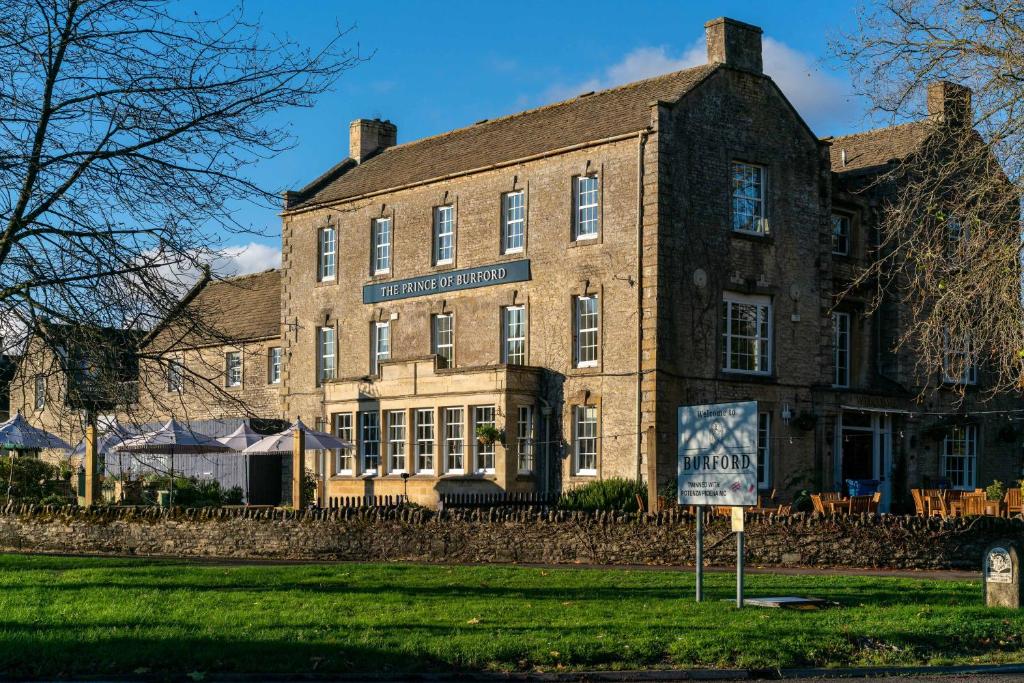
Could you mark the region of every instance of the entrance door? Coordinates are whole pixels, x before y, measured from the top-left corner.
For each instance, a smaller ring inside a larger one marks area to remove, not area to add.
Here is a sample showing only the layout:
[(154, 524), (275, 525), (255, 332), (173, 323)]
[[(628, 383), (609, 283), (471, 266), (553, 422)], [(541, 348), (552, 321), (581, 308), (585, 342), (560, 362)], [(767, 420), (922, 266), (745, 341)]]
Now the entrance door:
[(887, 511), (891, 502), (891, 449), (892, 445), (891, 424), (891, 416), (875, 413), (847, 412), (842, 413), (837, 417), (836, 444), (835, 452), (839, 454), (836, 472), (838, 489), (846, 492), (846, 479), (874, 479), (880, 482), (881, 499), (880, 510)]

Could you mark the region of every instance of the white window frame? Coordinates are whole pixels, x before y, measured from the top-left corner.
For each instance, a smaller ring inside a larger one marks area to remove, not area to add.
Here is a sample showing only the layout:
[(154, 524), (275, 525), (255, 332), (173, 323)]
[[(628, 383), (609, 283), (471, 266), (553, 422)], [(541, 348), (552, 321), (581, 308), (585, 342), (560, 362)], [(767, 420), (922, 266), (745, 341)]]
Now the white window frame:
[(448, 265), (454, 263), (455, 249), (455, 235), (454, 208), (452, 205), (434, 206), (433, 215), (433, 265)]
[(573, 240), (578, 241), (591, 240), (599, 238), (600, 228), (600, 181), (596, 173), (575, 176), (573, 184)]
[(323, 282), (334, 281), (336, 277), (337, 234), (336, 229), (332, 226), (326, 226), (319, 229), (318, 236), (318, 281)]
[(831, 214), (831, 232), (832, 254), (843, 256), (847, 256), (850, 254), (852, 230), (852, 220), (850, 216), (846, 214), (836, 213)]
[(182, 393), (184, 385), (184, 365), (182, 361), (178, 359), (169, 359), (166, 374), (166, 388), (168, 393)]
[[(739, 161), (733, 161), (730, 168), (731, 174), (731, 227), (734, 232), (755, 235), (765, 235), (769, 233), (767, 217), (767, 196), (768, 172), (766, 166)], [(746, 182), (740, 182), (739, 171), (743, 171), (743, 181), (753, 178), (753, 183), (756, 187), (756, 194), (750, 194), (745, 190), (751, 185)], [(751, 203), (751, 211), (740, 210), (740, 204)], [(749, 220), (739, 221), (740, 217), (749, 217)], [(754, 227), (741, 227), (748, 222)]]
[[(432, 337), (433, 353), (443, 359), (444, 363), (443, 367), (454, 367), (454, 317), (452, 313), (442, 313), (432, 315)], [(443, 321), (447, 326), (442, 325)]]
[[(502, 312), (502, 362), (509, 365), (526, 365), (526, 344), (526, 305), (504, 306)], [(518, 321), (513, 321), (513, 313), (518, 317)]]
[[(576, 368), (598, 367), (600, 357), (600, 297), (596, 295), (583, 295), (575, 297), (574, 308), (574, 359)], [(593, 311), (584, 311), (584, 305), (593, 306)], [(593, 357), (591, 358), (588, 351), (593, 348)], [(584, 358), (584, 350), (588, 350), (587, 358)], [(592, 323), (585, 319), (593, 317)], [(589, 343), (592, 335), (593, 344)]]
[(771, 477), (770, 467), (771, 463), (772, 444), (771, 437), (771, 414), (767, 412), (760, 412), (758, 416), (757, 449), (757, 469), (758, 489), (770, 489)]
[[(773, 363), (773, 307), (771, 298), (766, 296), (740, 294), (727, 291), (723, 296), (722, 335), (723, 342), (722, 371), (731, 373), (766, 376), (771, 374)], [(733, 308), (738, 306), (751, 306), (755, 308), (755, 323), (756, 335), (753, 337), (734, 335), (732, 329), (732, 316)], [(754, 356), (756, 369), (733, 367), (732, 356), (734, 340), (752, 340), (757, 342), (757, 351)], [(760, 350), (760, 343), (764, 343), (765, 349), (763, 356)]]
[(359, 442), (360, 468), (363, 475), (374, 475), (379, 472), (381, 452), (380, 447), (380, 413), (376, 411), (360, 411), (358, 415), (359, 427)]
[(389, 274), (391, 270), (392, 219), (388, 217), (373, 219), (371, 231), (371, 275), (377, 275)]
[[(445, 435), (444, 442), (445, 471), (450, 474), (465, 474), (465, 416), (463, 407), (447, 407), (443, 409)], [(456, 454), (459, 465), (457, 468), (453, 466)]]
[[(574, 442), (573, 446), (575, 474), (579, 476), (596, 476), (598, 467), (599, 440), (599, 417), (596, 405), (579, 405), (573, 407), (573, 434)], [(585, 444), (591, 446), (593, 450), (587, 450), (586, 454), (592, 456), (593, 462), (582, 463), (582, 458)]]
[(268, 384), (277, 385), (281, 383), (283, 364), (283, 352), (282, 347), (272, 347), (268, 349)]
[[(243, 384), (243, 363), (241, 351), (231, 351), (225, 353), (225, 386), (229, 388), (241, 387)], [(234, 373), (237, 369), (237, 381), (234, 377)]]
[(337, 336), (334, 326), (317, 327), (317, 371), (318, 383), (332, 380), (336, 378), (337, 370), (336, 356), (337, 348)]
[(504, 254), (520, 253), (524, 252), (526, 237), (525, 231), (526, 227), (525, 190), (518, 190), (502, 194), (502, 250)]
[[(334, 414), (334, 432), (336, 436), (351, 443), (355, 444), (354, 433), (353, 414), (349, 412)], [(334, 451), (336, 464), (335, 473), (341, 475), (350, 475), (354, 473), (355, 459), (352, 448), (339, 448)]]
[(436, 470), (436, 427), (435, 412), (433, 408), (426, 408), (414, 410), (415, 434), (415, 454), (416, 460), (415, 465), (417, 474), (434, 474)]
[(533, 406), (518, 406), (516, 427), (517, 447), (517, 469), (520, 474), (530, 474), (534, 472), (535, 466), (535, 435), (535, 430)]
[[(943, 364), (942, 371), (944, 384), (976, 385), (978, 380), (977, 365), (971, 361), (970, 351), (956, 351), (951, 348), (948, 330), (943, 331)], [(959, 376), (952, 374), (954, 362), (961, 362), (957, 359), (963, 359), (964, 366)]]
[(851, 367), (851, 317), (849, 313), (836, 311), (832, 315), (833, 339), (833, 388), (846, 388), (850, 387)]
[[(943, 439), (940, 475), (949, 482), (951, 487), (958, 490), (972, 491), (976, 488), (978, 451), (977, 437), (978, 427), (974, 424), (969, 424), (950, 427)], [(962, 481), (955, 484), (950, 473), (963, 471)], [(960, 461), (958, 467), (954, 470), (950, 467), (956, 461)]]
[[(496, 426), (496, 410), (493, 406), (475, 406), (471, 408), (473, 412), (473, 427), (472, 432), (473, 446), (473, 463), (474, 471), (479, 474), (494, 474), (496, 470), (496, 444), (481, 444), (476, 435), (477, 428), (482, 425)], [(485, 414), (490, 410), (490, 419), (481, 419), (481, 414)], [(489, 463), (484, 463), (484, 458), (489, 458)]]
[(407, 415), (405, 410), (392, 410), (387, 412), (387, 436), (388, 474), (400, 474), (408, 472), (407, 434)]
[[(391, 337), (390, 321), (376, 322), (372, 324), (371, 355), (371, 375), (380, 376), (380, 362), (390, 359)], [(386, 333), (382, 338), (380, 330), (386, 330)], [(382, 340), (385, 342), (383, 348), (381, 344)]]
[(45, 407), (46, 401), (46, 387), (47, 383), (45, 375), (39, 374), (34, 377), (34, 399), (33, 404), (36, 410), (41, 410)]

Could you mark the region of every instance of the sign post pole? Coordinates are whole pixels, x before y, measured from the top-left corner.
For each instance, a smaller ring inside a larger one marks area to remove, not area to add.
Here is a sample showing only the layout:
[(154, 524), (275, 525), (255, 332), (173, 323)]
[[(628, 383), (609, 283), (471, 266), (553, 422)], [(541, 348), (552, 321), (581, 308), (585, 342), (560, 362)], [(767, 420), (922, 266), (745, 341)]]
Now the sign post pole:
[(736, 533), (737, 539), (737, 563), (736, 586), (736, 608), (743, 608), (744, 596), (743, 592), (744, 586), (744, 532), (740, 531)]
[(696, 592), (695, 601), (699, 603), (703, 601), (703, 528), (704, 506), (698, 505), (696, 508), (696, 541), (695, 564), (695, 570)]

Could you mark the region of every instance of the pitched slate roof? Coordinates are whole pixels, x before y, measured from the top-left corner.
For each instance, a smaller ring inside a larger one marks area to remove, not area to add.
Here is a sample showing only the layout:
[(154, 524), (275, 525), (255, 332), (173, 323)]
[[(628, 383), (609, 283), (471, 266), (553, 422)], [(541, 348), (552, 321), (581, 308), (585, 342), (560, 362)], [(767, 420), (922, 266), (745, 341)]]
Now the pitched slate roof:
[(281, 270), (273, 269), (254, 274), (213, 281), (206, 285), (187, 306), (203, 324), (205, 334), (195, 330), (187, 331), (175, 326), (173, 320), (158, 334), (155, 343), (159, 349), (171, 345), (188, 347), (222, 343), (228, 340), (238, 342), (276, 337), (280, 336), (281, 312)]
[[(903, 159), (920, 147), (933, 128), (929, 121), (918, 121), (834, 138), (831, 144), (830, 153), (832, 170), (837, 173), (863, 171), (884, 166), (892, 160)], [(845, 164), (843, 156), (845, 151)]]
[(718, 65), (702, 65), (500, 118), (435, 136), (391, 147), (358, 164), (346, 159), (301, 190), (298, 197), (286, 208), (295, 209), (337, 201), (447, 175), (481, 168), (550, 151), (642, 130), (650, 124), (650, 106), (653, 101), (676, 101), (715, 71)]

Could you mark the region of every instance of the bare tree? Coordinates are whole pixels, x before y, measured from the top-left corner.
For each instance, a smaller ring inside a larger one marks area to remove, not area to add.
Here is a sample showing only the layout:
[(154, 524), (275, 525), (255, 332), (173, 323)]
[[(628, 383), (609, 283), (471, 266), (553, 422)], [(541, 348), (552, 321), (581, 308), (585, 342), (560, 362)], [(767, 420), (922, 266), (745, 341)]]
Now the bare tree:
[[(992, 393), (1021, 388), (1024, 376), (1024, 312), (1021, 305), (1020, 258), (1020, 188), (1024, 149), (1024, 4), (1018, 0), (883, 0), (861, 8), (855, 30), (833, 41), (833, 52), (849, 65), (859, 91), (869, 97), (876, 112), (893, 121), (922, 120), (928, 128), (914, 154), (890, 164), (869, 189), (886, 198), (879, 212), (876, 258), (868, 264), (852, 286), (872, 292), (876, 306), (887, 298), (897, 301), (907, 313), (898, 346), (912, 351), (917, 359), (917, 374), (926, 390), (944, 379), (962, 379), (976, 366), (992, 379), (985, 384)], [(946, 108), (937, 107), (935, 99), (946, 99)]]
[[(264, 32), (238, 6), (221, 17), (203, 18), (165, 0), (0, 0), (0, 319), (6, 347), (29, 348), (17, 335), (39, 337), (51, 353), (67, 348), (69, 330), (113, 328), (148, 331), (170, 316), (192, 316), (189, 327), (203, 328), (200, 310), (178, 306), (189, 285), (168, 275), (183, 271), (202, 272), (230, 235), (251, 230), (234, 220), (232, 211), (245, 202), (276, 206), (276, 190), (259, 186), (248, 174), (254, 163), (283, 151), (292, 143), (283, 124), (269, 116), (284, 109), (309, 106), (362, 58), (344, 47), (345, 29), (316, 51)], [(83, 334), (76, 342), (86, 348), (107, 343), (105, 334)]]

